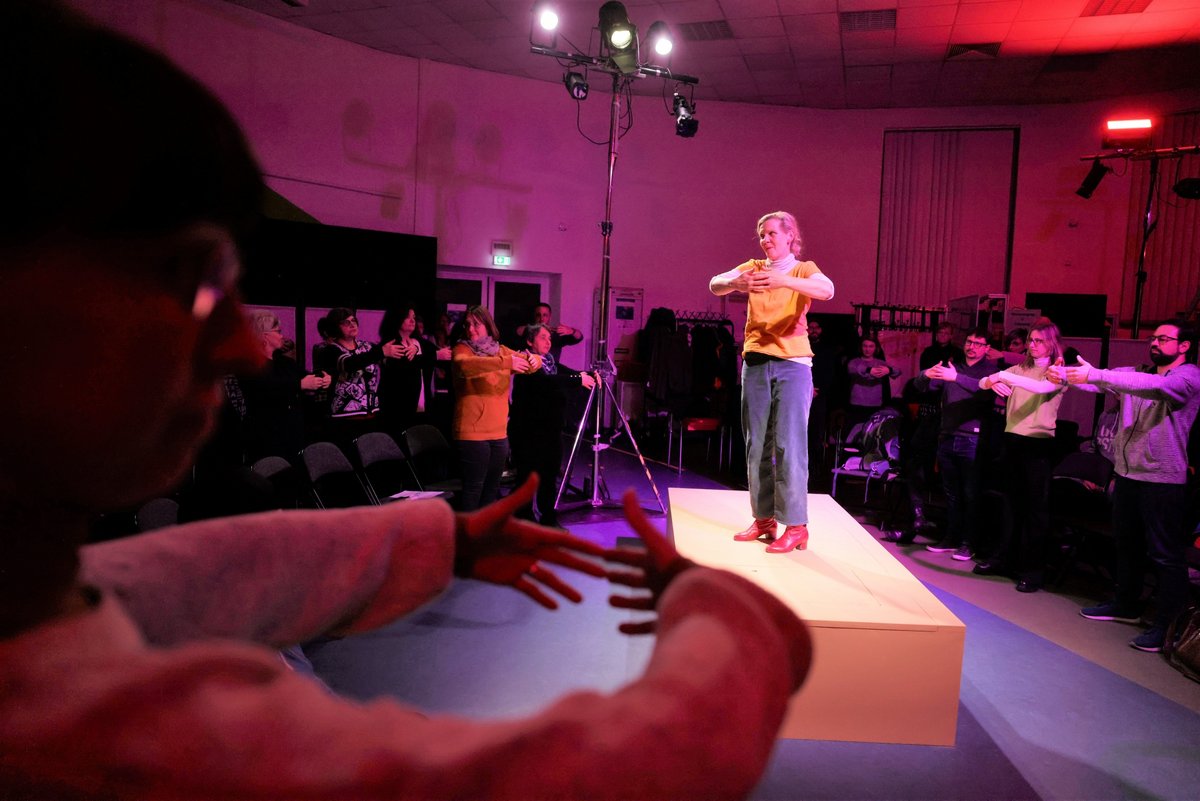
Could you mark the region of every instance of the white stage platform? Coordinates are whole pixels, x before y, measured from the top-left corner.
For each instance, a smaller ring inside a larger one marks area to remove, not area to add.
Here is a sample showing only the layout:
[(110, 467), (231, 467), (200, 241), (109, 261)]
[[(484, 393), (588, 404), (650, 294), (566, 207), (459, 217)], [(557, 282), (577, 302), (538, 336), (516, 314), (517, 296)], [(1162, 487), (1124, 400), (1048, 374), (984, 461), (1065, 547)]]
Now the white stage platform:
[(809, 624), (814, 642), (814, 663), (807, 681), (793, 699), (779, 736), (787, 738), (940, 745), (954, 745), (965, 632), (964, 625), (833, 499), (826, 495), (809, 496), (809, 549), (783, 555), (765, 553), (765, 544), (736, 542), (731, 537), (752, 520), (747, 492), (670, 488), (670, 526), (678, 551), (695, 561), (736, 572), (775, 594)]

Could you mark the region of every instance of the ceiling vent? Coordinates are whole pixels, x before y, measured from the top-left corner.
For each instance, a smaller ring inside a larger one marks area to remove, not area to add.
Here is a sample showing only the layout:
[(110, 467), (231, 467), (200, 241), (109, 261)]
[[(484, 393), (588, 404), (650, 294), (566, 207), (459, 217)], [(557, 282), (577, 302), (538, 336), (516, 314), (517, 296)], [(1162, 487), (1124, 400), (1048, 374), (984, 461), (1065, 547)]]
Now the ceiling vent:
[(946, 60), (964, 60), (989, 59), (997, 57), (1001, 45), (999, 41), (990, 43), (950, 44), (945, 57)]
[(723, 19), (712, 21), (676, 24), (674, 27), (684, 41), (695, 42), (723, 40), (733, 39), (733, 33), (727, 21)]
[(1105, 16), (1131, 14), (1144, 12), (1153, 0), (1090, 0), (1080, 15), (1082, 17)]
[(896, 9), (882, 9), (884, 10), (851, 11), (839, 13), (841, 32), (851, 32), (855, 33), (864, 32), (891, 31), (896, 30)]

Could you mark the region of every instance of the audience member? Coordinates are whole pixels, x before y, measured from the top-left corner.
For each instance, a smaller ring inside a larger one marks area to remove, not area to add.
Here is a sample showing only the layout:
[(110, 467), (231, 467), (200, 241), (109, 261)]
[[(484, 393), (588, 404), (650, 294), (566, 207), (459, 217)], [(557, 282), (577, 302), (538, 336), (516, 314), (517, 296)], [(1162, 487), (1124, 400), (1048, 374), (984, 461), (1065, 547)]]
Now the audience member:
[(891, 401), (891, 379), (898, 377), (901, 371), (888, 363), (882, 347), (876, 338), (864, 335), (859, 341), (859, 355), (848, 363), (847, 372), (849, 383), (849, 402), (847, 410), (846, 424), (848, 428), (867, 421), (872, 414)]
[(270, 311), (256, 310), (249, 315), (249, 322), (259, 341), (259, 354), (263, 361), (260, 371), (243, 376), (239, 380), (247, 412), (243, 422), (246, 457), (249, 463), (271, 455), (293, 459), (305, 445), (305, 427), (303, 409), (303, 392), (320, 390), (329, 386), (331, 380), (328, 375), (305, 374), (296, 362), (281, 353), (283, 340), (279, 318)]
[(808, 336), (813, 355), (813, 398), (810, 410), (809, 427), (809, 454), (824, 454), (827, 442), (827, 429), (834, 388), (836, 380), (835, 373), (838, 363), (837, 356), (832, 345), (824, 335), (822, 324), (818, 320), (810, 318), (808, 322)]
[(527, 373), (540, 368), (542, 363), (539, 357), (512, 350), (496, 341), (499, 333), (490, 313), (483, 306), (469, 307), (456, 330), (456, 342), (452, 351), (452, 373), (456, 402), (452, 434), (458, 449), (463, 487), (457, 500), (461, 511), (472, 511), (495, 500), (498, 494), (499, 484), (509, 453), (507, 431), (511, 377), (513, 372)]
[(590, 390), (596, 383), (592, 375), (571, 370), (556, 362), (550, 357), (551, 337), (550, 330), (538, 323), (524, 328), (529, 351), (542, 359), (542, 368), (514, 376), (511, 411), (508, 429), (518, 484), (523, 483), (532, 472), (539, 475), (539, 486), (534, 507), (525, 508), (517, 515), (533, 519), (535, 508), (537, 521), (546, 526), (558, 526), (555, 506), (562, 455), (562, 435), (569, 398), (582, 388)]
[(1017, 364), (1023, 361), (1027, 348), (1028, 330), (1021, 328), (1011, 330), (1003, 339), (1004, 350), (989, 346), (987, 354), (988, 359), (1000, 361), (1006, 364)]
[(985, 443), (982, 433), (991, 412), (992, 394), (980, 387), (980, 380), (998, 371), (998, 365), (983, 358), (988, 348), (987, 329), (977, 328), (966, 335), (964, 359), (948, 365), (935, 364), (915, 378), (917, 390), (941, 391), (941, 409), (937, 459), (947, 506), (946, 527), (939, 542), (926, 546), (931, 552), (953, 552), (953, 560), (965, 561), (987, 550), (982, 543), (980, 497), (980, 463)]
[[(45, 329), (33, 362), (19, 348), (2, 355), (4, 370), (55, 390), (55, 404), (36, 393), (14, 393), (0, 444), (0, 796), (7, 798), (589, 798), (744, 798), (760, 779), (791, 696), (809, 669), (807, 630), (786, 607), (751, 582), (682, 560), (629, 500), (625, 509), (648, 551), (609, 554), (636, 569), (610, 572), (612, 580), (651, 591), (613, 604), (658, 613), (654, 619), (621, 625), (628, 633), (658, 632), (645, 675), (617, 691), (575, 693), (539, 714), (494, 722), (428, 716), (391, 700), (343, 701), (285, 667), (274, 649), (328, 630), (351, 634), (385, 625), (440, 592), (455, 574), (513, 587), (547, 607), (580, 597), (548, 564), (602, 576), (606, 571), (581, 556), (602, 554), (596, 545), (509, 517), (534, 489), (532, 485), (479, 514), (456, 516), (438, 500), (328, 512), (287, 512), (200, 523), (80, 549), (91, 515), (154, 496), (182, 476), (210, 425), (222, 376), (262, 361), (235, 299), (238, 242), (256, 211), (262, 182), (233, 120), (207, 91), (148, 50), (79, 22), (48, 0), (13, 0), (0, 6), (0, 64), (11, 123), (0, 129), (0, 155), (12, 199), (0, 219), (0, 323), (11, 342), (35, 327), (48, 307), (73, 322)], [(76, 358), (80, 342), (96, 343), (84, 360)]]
[(379, 365), (385, 356), (400, 357), (400, 350), (390, 341), (386, 346), (358, 339), (359, 323), (353, 310), (343, 307), (335, 307), (323, 319), (324, 332), (330, 337), (329, 346), (321, 350), (322, 362), (316, 366), (333, 377), (330, 409), (332, 415), (366, 414), (376, 412), (379, 406), (378, 392), (380, 376)]
[[(538, 304), (533, 308), (529, 325), (541, 325), (550, 330), (552, 339), (550, 354), (556, 362), (561, 361), (561, 353), (564, 346), (577, 344), (582, 341), (582, 333), (576, 328), (560, 322), (556, 324), (552, 323), (552, 307), (547, 303), (543, 302)], [(527, 325), (522, 325), (515, 330), (518, 337), (524, 338)]]
[(953, 343), (954, 325), (948, 322), (942, 322), (936, 328), (934, 334), (934, 342), (923, 350), (919, 358), (919, 367), (922, 372), (936, 364), (947, 364), (962, 360), (965, 354), (962, 349)]
[(1147, 555), (1156, 575), (1157, 609), (1148, 629), (1130, 641), (1131, 647), (1155, 653), (1163, 649), (1168, 626), (1187, 604), (1189, 588), (1186, 552), (1192, 536), (1186, 519), (1188, 466), (1186, 447), (1200, 404), (1200, 371), (1194, 363), (1195, 329), (1179, 320), (1160, 324), (1149, 338), (1150, 365), (1099, 370), (1081, 359), (1075, 364), (1050, 368), (1050, 377), (1090, 392), (1108, 392), (1120, 399), (1118, 425), (1112, 445), (1116, 477), (1112, 500), (1113, 527), (1117, 540), (1115, 600), (1080, 610), (1083, 616), (1094, 620), (1135, 622), (1140, 621)]
[(1050, 529), (1049, 491), (1054, 455), (1057, 414), (1065, 387), (1047, 376), (1050, 366), (1063, 356), (1058, 327), (1043, 317), (1031, 330), (1027, 355), (1021, 364), (982, 378), (978, 385), (1007, 397), (1003, 465), (1007, 486), (1006, 497), (1013, 514), (1012, 539), (1002, 544), (998, 553), (986, 554), (973, 570), (980, 575), (1016, 573), (1016, 589), (1021, 592), (1035, 592), (1042, 587), (1047, 558), (1046, 547)]
[(380, 326), (380, 341), (394, 343), (396, 355), (385, 357), (381, 365), (379, 387), (379, 406), (384, 429), (399, 441), (405, 429), (424, 420), (433, 403), (432, 379), (436, 356), (434, 345), (416, 335), (416, 310), (410, 305), (402, 303), (386, 311)]

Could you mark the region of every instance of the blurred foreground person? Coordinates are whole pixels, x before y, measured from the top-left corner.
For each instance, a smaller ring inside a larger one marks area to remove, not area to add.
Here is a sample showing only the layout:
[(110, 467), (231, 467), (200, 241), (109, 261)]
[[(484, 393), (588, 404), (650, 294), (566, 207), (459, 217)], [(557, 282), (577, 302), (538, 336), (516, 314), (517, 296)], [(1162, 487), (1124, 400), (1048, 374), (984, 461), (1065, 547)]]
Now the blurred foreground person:
[[(807, 673), (810, 651), (805, 626), (770, 595), (732, 575), (681, 560), (629, 499), (626, 511), (648, 550), (606, 552), (591, 543), (510, 517), (535, 492), (535, 482), (476, 514), (457, 516), (439, 501), (322, 512), (280, 512), (210, 521), (82, 548), (91, 516), (163, 493), (186, 471), (212, 424), (222, 375), (261, 361), (236, 299), (237, 243), (256, 210), (259, 174), (231, 118), (211, 96), (158, 55), (80, 22), (43, 0), (0, 6), (0, 71), (10, 124), (0, 129), (0, 159), (10, 183), (0, 219), (0, 319), (10, 343), (2, 366), (43, 391), (7, 395), (0, 461), (0, 799), (114, 799), (283, 798), (327, 799), (739, 798), (751, 791), (766, 763), (789, 698)], [(424, 715), (387, 698), (363, 704), (339, 699), (286, 667), (273, 650), (327, 632), (350, 634), (384, 625), (436, 596), (456, 575), (511, 586), (546, 607), (581, 598), (551, 564), (649, 591), (613, 604), (658, 615), (621, 627), (630, 634), (657, 629), (658, 641), (644, 676), (609, 695), (580, 691), (527, 718), (485, 723)], [(70, 326), (38, 326), (47, 308), (72, 321)], [(590, 558), (603, 555), (630, 566), (608, 572)], [(36, 327), (46, 331), (33, 343), (19, 335)]]

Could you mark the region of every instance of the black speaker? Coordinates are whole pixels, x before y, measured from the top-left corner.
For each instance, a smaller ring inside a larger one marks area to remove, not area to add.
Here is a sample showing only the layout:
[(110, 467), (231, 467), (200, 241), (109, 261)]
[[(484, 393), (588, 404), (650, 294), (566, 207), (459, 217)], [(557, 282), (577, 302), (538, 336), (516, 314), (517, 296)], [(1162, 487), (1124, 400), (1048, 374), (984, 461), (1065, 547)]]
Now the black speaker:
[(1104, 337), (1107, 314), (1107, 294), (1033, 293), (1027, 293), (1025, 297), (1025, 308), (1039, 309), (1042, 315), (1049, 318), (1059, 329), (1062, 336), (1075, 337)]

